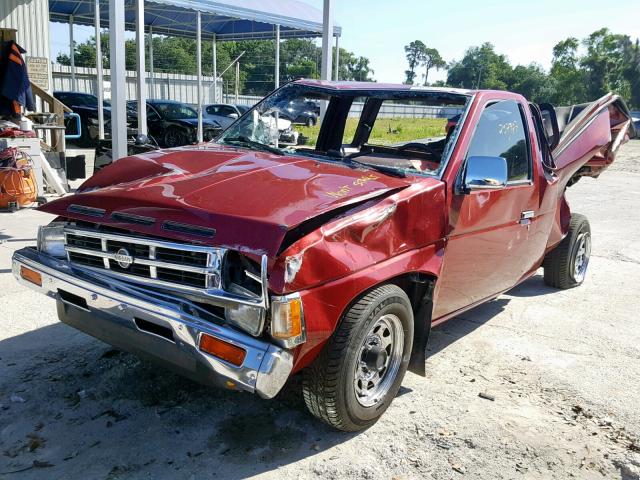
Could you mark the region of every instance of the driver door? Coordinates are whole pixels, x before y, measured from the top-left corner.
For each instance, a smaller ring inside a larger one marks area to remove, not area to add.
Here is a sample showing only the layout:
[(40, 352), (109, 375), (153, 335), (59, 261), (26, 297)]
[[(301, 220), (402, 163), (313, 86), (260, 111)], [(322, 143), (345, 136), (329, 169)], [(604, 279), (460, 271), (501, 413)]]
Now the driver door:
[(523, 105), (514, 100), (488, 101), (482, 111), (457, 177), (457, 185), (461, 183), (466, 160), (471, 157), (503, 157), (507, 163), (507, 185), (501, 189), (472, 191), (465, 193), (453, 186), (449, 214), (449, 234), (434, 309), (434, 319), (447, 316), (511, 288), (532, 268), (536, 260), (531, 238), (531, 222), (538, 209), (538, 198), (535, 184), (530, 139)]

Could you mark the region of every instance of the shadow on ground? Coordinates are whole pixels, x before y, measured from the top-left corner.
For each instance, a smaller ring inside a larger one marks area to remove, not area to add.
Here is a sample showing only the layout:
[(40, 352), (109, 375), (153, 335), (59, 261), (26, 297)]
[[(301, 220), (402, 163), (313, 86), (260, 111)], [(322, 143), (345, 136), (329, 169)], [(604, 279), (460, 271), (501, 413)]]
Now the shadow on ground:
[(275, 400), (267, 401), (254, 395), (205, 387), (141, 360), (130, 354), (115, 350), (62, 324), (58, 323), (0, 342), (0, 478), (9, 474), (21, 478), (133, 478), (151, 472), (152, 478), (181, 478), (189, 472), (211, 472), (224, 479), (244, 478), (288, 464), (350, 439), (353, 435), (334, 431), (314, 420), (307, 412), (302, 399), (299, 377), (293, 378)]
[[(0, 477), (9, 474), (21, 478), (175, 478), (188, 476), (192, 472), (206, 472), (218, 478), (240, 479), (279, 468), (349, 440), (356, 435), (333, 431), (308, 415), (302, 399), (300, 379), (295, 376), (275, 399), (268, 401), (251, 394), (207, 388), (140, 360), (135, 356), (111, 348), (59, 322), (0, 342)], [(434, 329), (429, 343), (429, 355), (433, 355), (487, 322), (503, 310), (509, 299), (501, 297)], [(536, 276), (508, 295), (530, 295), (547, 293)], [(399, 395), (412, 394), (410, 389), (402, 388)]]
[(544, 284), (542, 275), (537, 274), (515, 287), (502, 296), (472, 309), (445, 323), (433, 328), (429, 340), (427, 350), (428, 356), (434, 355), (483, 325), (502, 312), (510, 301), (510, 297), (537, 297), (559, 291)]

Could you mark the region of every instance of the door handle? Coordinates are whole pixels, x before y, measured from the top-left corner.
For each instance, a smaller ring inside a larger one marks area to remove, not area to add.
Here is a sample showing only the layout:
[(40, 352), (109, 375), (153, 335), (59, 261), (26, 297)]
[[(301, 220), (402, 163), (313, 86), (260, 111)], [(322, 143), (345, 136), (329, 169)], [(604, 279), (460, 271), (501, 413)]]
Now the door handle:
[(521, 217), (519, 221), (519, 223), (525, 225), (529, 225), (534, 217), (536, 213), (532, 210), (528, 210), (526, 211), (522, 211), (521, 213)]

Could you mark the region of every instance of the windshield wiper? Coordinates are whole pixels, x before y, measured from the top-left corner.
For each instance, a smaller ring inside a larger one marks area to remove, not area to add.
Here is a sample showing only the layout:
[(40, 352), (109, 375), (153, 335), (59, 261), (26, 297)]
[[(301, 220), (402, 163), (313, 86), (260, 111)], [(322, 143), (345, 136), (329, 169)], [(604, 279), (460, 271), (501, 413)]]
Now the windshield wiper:
[(391, 176), (399, 177), (403, 178), (406, 177), (406, 173), (404, 171), (396, 169), (392, 167), (388, 167), (380, 165), (371, 164), (364, 162), (358, 161), (351, 157), (344, 157), (345, 163), (350, 164), (355, 164), (363, 166)]
[(235, 137), (222, 139), (222, 143), (239, 145), (243, 147), (256, 149), (282, 156), (286, 154), (283, 151), (275, 147), (270, 146), (259, 142), (253, 141), (243, 136), (238, 136), (240, 137)]

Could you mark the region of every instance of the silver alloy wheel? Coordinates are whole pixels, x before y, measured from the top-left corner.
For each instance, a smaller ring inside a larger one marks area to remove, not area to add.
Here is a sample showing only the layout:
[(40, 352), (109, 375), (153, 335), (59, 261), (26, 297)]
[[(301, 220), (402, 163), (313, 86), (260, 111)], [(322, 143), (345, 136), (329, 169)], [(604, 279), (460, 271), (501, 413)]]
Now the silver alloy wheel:
[(581, 283), (585, 277), (591, 251), (591, 241), (589, 232), (584, 232), (578, 236), (576, 243), (577, 243), (576, 252), (573, 269), (573, 278), (577, 283)]
[(392, 386), (396, 378), (402, 360), (404, 341), (404, 332), (401, 320), (395, 314), (385, 314), (376, 321), (367, 334), (363, 343), (360, 348), (356, 361), (354, 380), (354, 388), (358, 402), (365, 407), (370, 407), (380, 402)]

